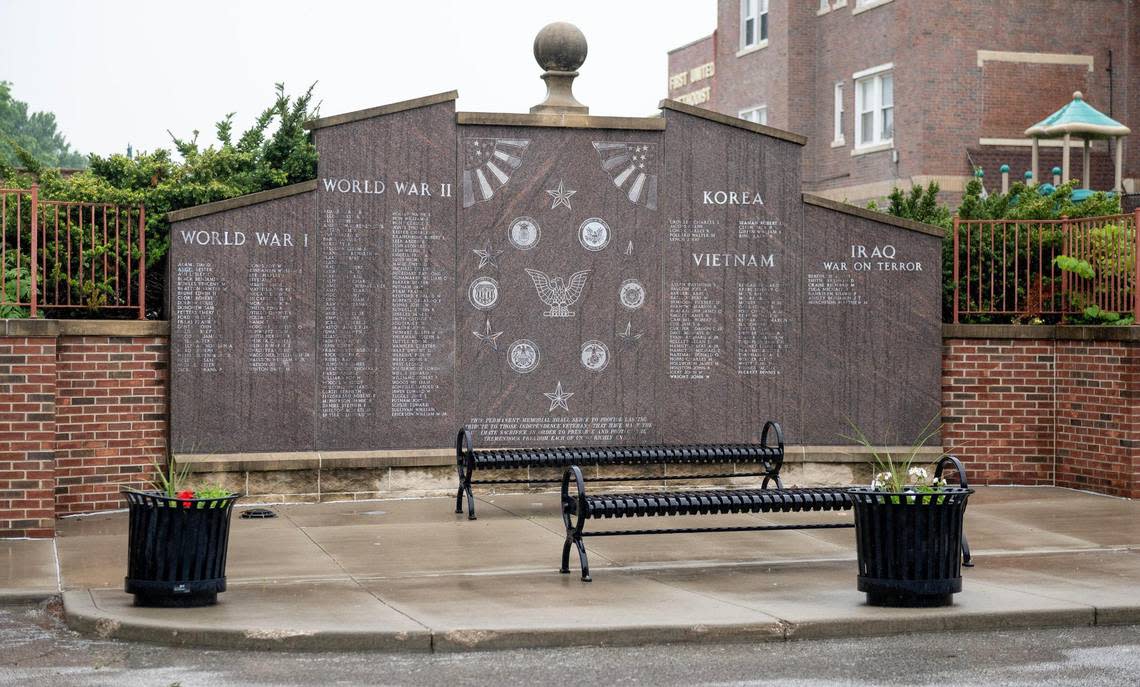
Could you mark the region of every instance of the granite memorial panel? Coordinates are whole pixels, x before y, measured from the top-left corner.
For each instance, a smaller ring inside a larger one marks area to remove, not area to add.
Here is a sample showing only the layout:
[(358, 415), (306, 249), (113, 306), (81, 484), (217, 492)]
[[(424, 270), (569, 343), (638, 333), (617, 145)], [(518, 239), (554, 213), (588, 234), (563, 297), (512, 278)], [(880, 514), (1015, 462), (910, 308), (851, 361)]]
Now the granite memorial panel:
[(801, 262), (802, 208), (800, 185), (800, 145), (735, 126), (728, 126), (685, 111), (666, 109), (666, 170), (660, 250), (664, 268), (660, 325), (665, 347), (660, 405), (665, 441), (670, 443), (744, 441), (756, 440), (766, 419), (779, 418), (790, 442), (800, 440), (800, 293), (796, 285)]
[(171, 255), (168, 288), (172, 332), (171, 447), (175, 453), (289, 451), (314, 449), (314, 289), (316, 277), (317, 233), (315, 223), (315, 195), (309, 185), (301, 192), (175, 223), (171, 232)]
[(454, 97), (446, 94), (364, 119), (317, 129), (314, 138), (320, 152), (317, 189), (321, 232), (317, 296), (318, 418), (316, 444), (323, 449), (406, 448), (423, 441), (423, 437), (444, 436), (457, 425), (453, 411), (455, 240), (455, 128)]
[(458, 406), (482, 442), (496, 445), (628, 443), (656, 441), (658, 362), (661, 336), (656, 324), (660, 300), (659, 237), (663, 139), (660, 131), (484, 126), (459, 127), (460, 226), (458, 256)]
[(925, 430), (938, 426), (941, 403), (941, 316), (941, 236), (938, 229), (906, 222), (888, 223), (870, 211), (858, 211), (827, 201), (811, 199), (804, 205), (803, 330), (803, 442), (828, 445), (851, 443), (842, 438), (853, 436), (853, 424), (879, 444), (908, 445)]
[[(908, 441), (937, 412), (940, 389), (939, 235), (844, 205), (805, 198), (799, 187), (802, 138), (683, 105), (665, 102), (663, 117), (631, 119), (454, 113), (454, 92), (319, 121), (314, 132), (320, 158), (317, 180), (304, 193), (209, 214), (175, 213), (171, 246), (174, 389), (172, 416), (176, 452), (214, 452), (447, 448), (460, 425), (471, 425), (481, 446), (755, 441), (765, 420), (780, 420), (789, 443), (842, 444), (851, 419), (878, 443)], [(290, 234), (292, 243), (262, 244), (256, 232)]]

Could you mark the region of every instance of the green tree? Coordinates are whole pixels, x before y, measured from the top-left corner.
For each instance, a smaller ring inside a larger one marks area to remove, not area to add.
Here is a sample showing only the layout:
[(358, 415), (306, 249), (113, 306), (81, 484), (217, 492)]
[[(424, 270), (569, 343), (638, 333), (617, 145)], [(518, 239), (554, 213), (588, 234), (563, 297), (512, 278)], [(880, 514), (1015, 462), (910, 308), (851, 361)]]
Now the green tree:
[(251, 127), (234, 140), (231, 112), (215, 124), (218, 145), (200, 146), (196, 130), (187, 140), (171, 135), (174, 147), (183, 159), (179, 161), (165, 148), (139, 154), (130, 159), (123, 155), (91, 156), (89, 169), (64, 178), (57, 170), (24, 157), (25, 171), (0, 168), (0, 178), (9, 177), (8, 185), (25, 188), (36, 182), (44, 199), (146, 206), (147, 309), (152, 317), (164, 315), (166, 258), (170, 240), (167, 212), (295, 183), (315, 178), (317, 155), (310, 133), (302, 128), (305, 121), (317, 117), (319, 107), (312, 102), (313, 85), (296, 98), (286, 94), (284, 84), (277, 84), (273, 103), (258, 115)]
[(55, 114), (48, 112), (29, 112), (28, 104), (12, 98), (10, 82), (0, 81), (0, 163), (11, 165), (22, 164), (21, 151), (41, 164), (56, 167), (77, 168), (86, 166), (86, 157), (72, 149), (58, 129)]

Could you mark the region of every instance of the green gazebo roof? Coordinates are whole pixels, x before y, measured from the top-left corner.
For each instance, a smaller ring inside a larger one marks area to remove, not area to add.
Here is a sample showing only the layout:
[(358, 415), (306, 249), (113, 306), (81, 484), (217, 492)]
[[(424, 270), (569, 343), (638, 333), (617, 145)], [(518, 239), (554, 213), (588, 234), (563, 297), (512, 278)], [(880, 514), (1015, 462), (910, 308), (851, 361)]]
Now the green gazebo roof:
[(1130, 129), (1087, 104), (1083, 99), (1080, 91), (1073, 93), (1073, 100), (1040, 122), (1025, 131), (1026, 135), (1035, 138), (1055, 138), (1070, 134), (1089, 139), (1130, 135)]

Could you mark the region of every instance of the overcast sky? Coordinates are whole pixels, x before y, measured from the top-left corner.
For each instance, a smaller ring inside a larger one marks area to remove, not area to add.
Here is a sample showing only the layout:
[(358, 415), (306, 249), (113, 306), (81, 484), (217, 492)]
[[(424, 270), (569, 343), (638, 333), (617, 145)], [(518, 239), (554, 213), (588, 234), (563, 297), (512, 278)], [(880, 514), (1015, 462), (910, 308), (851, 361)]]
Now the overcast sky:
[(228, 111), (236, 111), (236, 129), (243, 130), (272, 99), (274, 82), (285, 81), (289, 93), (298, 93), (315, 80), (322, 115), (331, 115), (454, 89), (459, 90), (459, 110), (525, 112), (546, 94), (532, 52), (533, 35), (546, 23), (561, 20), (577, 23), (589, 40), (589, 56), (575, 85), (575, 95), (597, 115), (650, 115), (667, 92), (667, 50), (713, 32), (716, 0), (661, 0), (652, 3), (615, 0), (434, 0), (397, 2), (333, 0), (197, 0), (182, 2), (155, 0), (0, 0), (0, 80), (13, 82), (13, 95), (34, 110), (55, 111), (61, 131), (79, 152), (122, 153), (130, 142), (138, 151), (170, 146), (167, 128), (181, 137), (198, 128), (203, 142), (213, 141), (213, 124)]

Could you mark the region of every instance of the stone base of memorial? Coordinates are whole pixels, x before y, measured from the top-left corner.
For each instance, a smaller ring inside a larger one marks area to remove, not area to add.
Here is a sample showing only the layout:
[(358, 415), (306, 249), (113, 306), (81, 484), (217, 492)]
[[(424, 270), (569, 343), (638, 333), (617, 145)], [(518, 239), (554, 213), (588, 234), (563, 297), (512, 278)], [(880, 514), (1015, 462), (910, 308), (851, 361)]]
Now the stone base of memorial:
[(951, 605), (953, 594), (962, 591), (963, 520), (969, 494), (974, 493), (970, 488), (947, 487), (935, 493), (921, 494), (878, 491), (872, 488), (854, 488), (847, 490), (853, 503), (857, 545), (858, 571), (858, 590), (866, 593), (867, 604), (877, 606), (930, 607)]
[(126, 592), (134, 595), (136, 606), (190, 607), (211, 605), (217, 603), (217, 594), (226, 590), (225, 569), (232, 507), (240, 493), (218, 498), (186, 499), (170, 497), (158, 492), (145, 492), (123, 489), (129, 507), (128, 569), (124, 587)]

